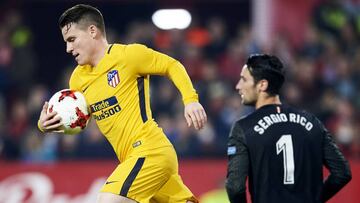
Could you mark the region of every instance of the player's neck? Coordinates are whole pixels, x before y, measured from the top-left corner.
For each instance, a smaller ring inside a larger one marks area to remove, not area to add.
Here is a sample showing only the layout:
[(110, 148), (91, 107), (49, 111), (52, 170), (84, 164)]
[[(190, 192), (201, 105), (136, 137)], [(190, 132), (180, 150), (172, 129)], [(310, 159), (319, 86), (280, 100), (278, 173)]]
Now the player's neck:
[(104, 56), (105, 55), (107, 50), (109, 46), (109, 45), (106, 39), (103, 39), (101, 40), (97, 43), (96, 50), (94, 54), (93, 59), (91, 66), (96, 67), (101, 60)]
[(263, 106), (271, 104), (281, 104), (281, 102), (279, 96), (279, 95), (274, 96), (262, 95), (263, 96), (259, 96), (259, 98), (257, 102), (256, 103), (255, 108), (258, 109)]

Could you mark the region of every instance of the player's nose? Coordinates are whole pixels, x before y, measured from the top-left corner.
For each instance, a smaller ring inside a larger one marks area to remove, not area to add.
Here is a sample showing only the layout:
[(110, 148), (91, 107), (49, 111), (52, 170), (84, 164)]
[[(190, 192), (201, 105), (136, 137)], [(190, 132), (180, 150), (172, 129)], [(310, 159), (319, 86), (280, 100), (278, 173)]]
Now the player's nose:
[(235, 88), (236, 90), (240, 90), (241, 88), (240, 81), (236, 84)]
[(66, 46), (66, 52), (71, 54), (73, 50), (73, 48), (71, 44), (69, 43), (67, 43)]

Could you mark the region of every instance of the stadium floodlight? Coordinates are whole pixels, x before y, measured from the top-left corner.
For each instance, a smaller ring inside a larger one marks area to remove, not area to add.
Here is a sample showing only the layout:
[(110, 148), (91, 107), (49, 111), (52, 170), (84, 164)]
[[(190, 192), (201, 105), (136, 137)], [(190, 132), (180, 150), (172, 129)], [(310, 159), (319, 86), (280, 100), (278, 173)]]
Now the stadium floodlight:
[(191, 16), (190, 12), (184, 9), (160, 9), (155, 12), (152, 16), (152, 20), (155, 25), (159, 28), (164, 30), (175, 29), (185, 29), (190, 25), (191, 21)]

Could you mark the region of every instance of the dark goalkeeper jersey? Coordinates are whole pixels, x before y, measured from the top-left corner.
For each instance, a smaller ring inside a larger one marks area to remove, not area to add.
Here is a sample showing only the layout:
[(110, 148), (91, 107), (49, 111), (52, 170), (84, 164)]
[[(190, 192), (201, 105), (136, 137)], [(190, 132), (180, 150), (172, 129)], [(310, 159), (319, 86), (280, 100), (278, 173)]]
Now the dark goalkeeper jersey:
[[(351, 174), (349, 166), (328, 132), (316, 117), (306, 112), (302, 111), (283, 105), (267, 105), (260, 108), (251, 114), (241, 119), (235, 123), (231, 131), (228, 144), (228, 156), (229, 158), (226, 188), (231, 202), (246, 202), (246, 179), (248, 176), (249, 184), (249, 189), (253, 203), (305, 203), (323, 202), (327, 200), (343, 187), (351, 178)], [(324, 182), (323, 180), (323, 164), (329, 169), (330, 175)]]

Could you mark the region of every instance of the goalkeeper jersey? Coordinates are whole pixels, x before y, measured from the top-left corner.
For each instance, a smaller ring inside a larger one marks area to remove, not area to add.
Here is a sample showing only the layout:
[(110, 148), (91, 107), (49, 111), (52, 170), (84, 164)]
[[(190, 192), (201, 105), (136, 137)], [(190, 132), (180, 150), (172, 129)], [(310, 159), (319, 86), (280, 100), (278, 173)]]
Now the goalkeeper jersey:
[(160, 75), (167, 76), (175, 85), (181, 93), (184, 104), (198, 101), (198, 96), (184, 67), (177, 60), (139, 44), (124, 45), (122, 44), (114, 44), (109, 46), (100, 62), (94, 67), (87, 65), (76, 67), (71, 76), (69, 84), (71, 89), (78, 90), (84, 94), (88, 103), (93, 119), (95, 119), (100, 130), (111, 144), (120, 162), (126, 159), (134, 150), (143, 151), (171, 145), (162, 130), (153, 119), (150, 107), (149, 78), (150, 75)]
[[(307, 112), (290, 107), (286, 105), (269, 104), (263, 106), (252, 113), (235, 122), (231, 131), (228, 144), (228, 154), (229, 160), (226, 186), (231, 203), (239, 203), (246, 202), (246, 179), (248, 178), (248, 183), (252, 203), (270, 203), (274, 202), (279, 203), (316, 203), (325, 202), (335, 194), (351, 180), (351, 171), (348, 163), (338, 148), (330, 134), (319, 120), (313, 115)], [(324, 182), (323, 180), (323, 165), (330, 170), (330, 174)]]

